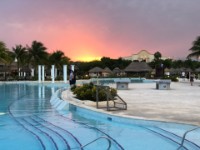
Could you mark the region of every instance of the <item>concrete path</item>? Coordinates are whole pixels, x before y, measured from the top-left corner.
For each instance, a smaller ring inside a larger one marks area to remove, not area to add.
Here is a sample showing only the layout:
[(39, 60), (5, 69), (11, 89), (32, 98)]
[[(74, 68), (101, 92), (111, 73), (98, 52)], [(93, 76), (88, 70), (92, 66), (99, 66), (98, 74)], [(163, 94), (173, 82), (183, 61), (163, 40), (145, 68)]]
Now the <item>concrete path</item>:
[[(150, 120), (155, 120), (173, 122), (192, 124), (200, 126), (200, 82), (194, 84), (192, 87), (188, 81), (183, 81), (177, 83), (171, 82), (171, 90), (156, 90), (156, 83), (135, 83), (129, 84), (129, 90), (118, 90), (119, 96), (123, 98), (126, 102), (128, 106), (128, 110), (107, 112), (117, 115)], [(90, 102), (86, 102), (82, 105), (86, 105), (94, 109), (95, 104)], [(114, 88), (117, 86), (114, 84), (109, 85)], [(62, 99), (69, 99), (65, 95)]]

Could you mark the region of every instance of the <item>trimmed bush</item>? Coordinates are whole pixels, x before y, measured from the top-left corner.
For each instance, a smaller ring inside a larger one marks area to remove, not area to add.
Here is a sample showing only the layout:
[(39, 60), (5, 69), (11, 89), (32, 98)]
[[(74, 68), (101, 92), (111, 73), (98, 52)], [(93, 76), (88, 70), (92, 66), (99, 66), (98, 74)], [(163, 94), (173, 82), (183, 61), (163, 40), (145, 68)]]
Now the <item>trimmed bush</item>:
[[(90, 84), (85, 84), (82, 86), (73, 86), (71, 89), (74, 95), (76, 95), (76, 99), (77, 98), (81, 100), (87, 100), (96, 101), (96, 86), (92, 83), (88, 83)], [(101, 88), (99, 88), (99, 101), (106, 101), (107, 99), (105, 91), (105, 89)], [(110, 90), (110, 98), (114, 99), (114, 97), (115, 97), (117, 93), (116, 89), (112, 88), (108, 89)]]

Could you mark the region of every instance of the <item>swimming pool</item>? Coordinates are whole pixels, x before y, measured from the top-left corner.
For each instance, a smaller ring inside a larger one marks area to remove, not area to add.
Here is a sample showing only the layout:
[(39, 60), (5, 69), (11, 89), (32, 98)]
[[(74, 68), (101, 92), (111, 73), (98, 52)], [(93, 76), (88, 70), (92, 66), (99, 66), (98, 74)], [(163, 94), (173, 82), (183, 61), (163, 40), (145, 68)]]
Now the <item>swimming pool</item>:
[[(5, 150), (13, 150), (11, 149), (20, 150), (63, 150), (67, 149), (82, 150), (80, 149), (89, 150), (103, 150), (109, 148), (109, 141), (111, 141), (110, 149), (113, 150), (174, 150), (180, 146), (182, 136), (184, 132), (195, 127), (195, 126), (176, 124), (158, 122), (137, 120), (123, 118), (103, 114), (69, 104), (69, 108), (67, 110), (57, 111), (50, 105), (50, 96), (61, 86), (67, 86), (62, 84), (59, 85), (55, 84), (28, 84), (21, 83), (17, 84), (0, 84), (0, 91), (1, 95), (0, 100), (0, 149)], [(184, 149), (193, 150), (200, 150), (200, 140), (199, 130), (197, 130), (188, 134), (187, 139), (184, 144)], [(98, 140), (83, 148), (80, 147), (96, 139)]]

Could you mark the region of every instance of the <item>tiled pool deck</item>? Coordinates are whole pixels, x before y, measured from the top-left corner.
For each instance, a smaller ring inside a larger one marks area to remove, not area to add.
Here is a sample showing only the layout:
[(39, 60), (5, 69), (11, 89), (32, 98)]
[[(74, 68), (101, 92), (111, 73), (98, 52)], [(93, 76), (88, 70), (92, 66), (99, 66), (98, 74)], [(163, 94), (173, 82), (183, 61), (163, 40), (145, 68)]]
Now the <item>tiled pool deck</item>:
[[(200, 81), (196, 80), (193, 86), (190, 85), (189, 81), (181, 81), (177, 83), (172, 82), (169, 90), (156, 90), (156, 83), (135, 83), (129, 84), (129, 90), (118, 90), (119, 96), (123, 98), (126, 102), (128, 106), (128, 110), (117, 111), (113, 111), (109, 112), (105, 111), (104, 112), (113, 114), (121, 116), (124, 116), (136, 118), (148, 120), (155, 120), (171, 122), (191, 124), (200, 126)], [(84, 103), (74, 102), (75, 99), (72, 96), (67, 90), (62, 93), (62, 98), (66, 100), (70, 100), (72, 103), (76, 103), (80, 106), (86, 107), (91, 109), (96, 110), (95, 103), (86, 101)], [(116, 84), (110, 84), (111, 87), (116, 87)], [(99, 109), (96, 111), (104, 111)]]

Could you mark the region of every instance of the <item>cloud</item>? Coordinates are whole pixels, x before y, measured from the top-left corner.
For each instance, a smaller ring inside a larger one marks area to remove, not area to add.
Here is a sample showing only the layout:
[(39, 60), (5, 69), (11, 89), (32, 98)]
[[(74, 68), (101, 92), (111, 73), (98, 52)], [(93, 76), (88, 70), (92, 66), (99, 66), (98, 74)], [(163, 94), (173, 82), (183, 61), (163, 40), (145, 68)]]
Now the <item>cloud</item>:
[[(144, 49), (151, 51), (151, 52), (160, 51), (166, 55), (180, 56), (184, 57), (188, 53), (187, 49), (191, 46), (190, 43), (199, 35), (200, 19), (199, 13), (200, 11), (200, 1), (198, 0), (146, 0), (61, 0), (57, 1), (53, 0), (18, 0), (17, 2), (14, 0), (0, 1), (0, 15), (1, 21), (0, 25), (4, 24), (4, 27), (0, 29), (0, 34), (5, 36), (4, 37), (12, 47), (13, 42), (30, 43), (31, 40), (41, 40), (46, 43), (49, 49), (51, 50), (56, 48), (69, 50), (66, 53), (74, 57), (76, 56), (78, 50), (77, 45), (84, 45), (94, 51), (99, 51), (96, 53), (106, 56), (113, 57), (126, 56)], [(12, 36), (17, 34), (22, 36), (14, 36)], [(69, 51), (72, 47), (74, 51)]]
[(11, 23), (6, 23), (5, 27), (6, 26), (8, 26), (8, 28), (22, 29), (24, 26), (22, 23), (16, 22), (9, 22)]

